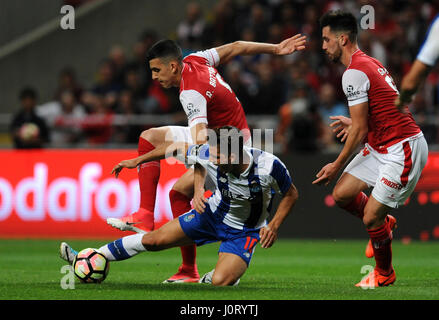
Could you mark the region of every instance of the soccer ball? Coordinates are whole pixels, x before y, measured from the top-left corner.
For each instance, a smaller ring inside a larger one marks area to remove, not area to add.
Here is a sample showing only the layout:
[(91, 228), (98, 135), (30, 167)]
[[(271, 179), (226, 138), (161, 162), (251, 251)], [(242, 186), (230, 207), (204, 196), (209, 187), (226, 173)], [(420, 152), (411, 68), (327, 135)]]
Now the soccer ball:
[(96, 249), (92, 248), (88, 248), (80, 251), (76, 256), (73, 262), (73, 267), (75, 275), (84, 283), (99, 283), (103, 281), (106, 277), (108, 273), (109, 269), (109, 262), (105, 256), (101, 252)]

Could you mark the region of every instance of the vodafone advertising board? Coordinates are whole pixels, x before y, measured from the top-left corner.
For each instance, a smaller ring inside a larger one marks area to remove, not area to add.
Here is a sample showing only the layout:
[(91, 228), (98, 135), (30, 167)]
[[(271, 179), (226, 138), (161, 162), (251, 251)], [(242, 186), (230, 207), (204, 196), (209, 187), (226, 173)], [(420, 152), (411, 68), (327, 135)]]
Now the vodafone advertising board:
[[(105, 238), (118, 236), (124, 234), (105, 224), (108, 217), (123, 217), (138, 209), (140, 195), (136, 170), (123, 170), (118, 179), (110, 174), (111, 170), (119, 161), (137, 156), (136, 150), (53, 150), (31, 151), (0, 151), (2, 162), (0, 170), (0, 238), (21, 237), (60, 237)], [(157, 228), (171, 219), (172, 215), (169, 202), (169, 191), (175, 182), (186, 170), (184, 165), (173, 159), (161, 161), (161, 174), (156, 196), (155, 224)]]

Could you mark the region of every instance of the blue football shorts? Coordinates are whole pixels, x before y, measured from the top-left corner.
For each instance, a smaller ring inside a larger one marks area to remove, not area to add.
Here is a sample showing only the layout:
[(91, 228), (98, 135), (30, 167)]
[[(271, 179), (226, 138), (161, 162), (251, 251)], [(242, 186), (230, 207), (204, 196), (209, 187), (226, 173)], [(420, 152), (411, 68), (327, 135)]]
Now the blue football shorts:
[(222, 217), (211, 212), (208, 205), (206, 205), (206, 209), (204, 213), (200, 214), (195, 210), (192, 210), (180, 216), (179, 219), (180, 224), (185, 234), (195, 242), (197, 246), (199, 246), (210, 243), (221, 241), (221, 244), (218, 252), (222, 252), (235, 254), (242, 258), (248, 266), (252, 257), (255, 248), (260, 239), (259, 234), (259, 229), (253, 229), (245, 228), (242, 230), (230, 227), (222, 222)]

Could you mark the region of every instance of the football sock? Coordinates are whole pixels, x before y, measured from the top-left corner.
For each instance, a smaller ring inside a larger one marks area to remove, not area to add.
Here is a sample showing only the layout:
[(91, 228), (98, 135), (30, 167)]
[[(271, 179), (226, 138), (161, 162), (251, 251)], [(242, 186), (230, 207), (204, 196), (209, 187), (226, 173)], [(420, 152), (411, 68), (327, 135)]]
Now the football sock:
[[(185, 213), (191, 211), (191, 206), (190, 201), (192, 200), (185, 195), (175, 190), (171, 190), (169, 194), (171, 207), (174, 219)], [(196, 268), (196, 245), (190, 245), (188, 246), (184, 246), (180, 247), (182, 255), (182, 263), (183, 267), (188, 267), (189, 269)]]
[(127, 259), (137, 254), (146, 250), (142, 243), (142, 239), (145, 234), (136, 234), (127, 236), (107, 244), (98, 249), (98, 250), (104, 254), (109, 261), (118, 261)]
[(367, 229), (371, 239), (374, 252), (374, 256), (376, 261), (376, 270), (380, 273), (384, 275), (388, 274), (392, 268), (392, 249), (391, 244), (393, 236), (387, 219), (385, 219), (385, 223), (381, 226), (375, 229)]
[[(138, 176), (140, 192), (140, 205), (137, 218), (144, 224), (145, 228), (152, 230), (154, 229), (154, 211), (155, 207), (157, 186), (160, 175), (160, 161), (153, 161), (145, 163), (138, 166)], [(138, 152), (139, 156), (147, 153), (151, 151), (155, 148), (148, 140), (139, 137)]]
[(364, 213), (364, 209), (366, 205), (369, 198), (367, 196), (364, 192), (360, 192), (353, 201), (343, 207), (342, 208), (358, 218), (363, 219)]

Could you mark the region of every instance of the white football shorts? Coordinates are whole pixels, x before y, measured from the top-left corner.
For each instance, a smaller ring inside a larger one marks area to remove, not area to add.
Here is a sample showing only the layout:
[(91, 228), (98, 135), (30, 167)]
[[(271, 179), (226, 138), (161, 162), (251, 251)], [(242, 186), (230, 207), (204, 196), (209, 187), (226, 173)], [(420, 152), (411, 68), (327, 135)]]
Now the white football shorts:
[(366, 143), (364, 147), (347, 166), (344, 171), (365, 182), (369, 187), (373, 187), (372, 196), (381, 203), (393, 208), (397, 208), (404, 203), (414, 190), (428, 157), (428, 146), (422, 132), (418, 134), (401, 141), (387, 148), (387, 153), (379, 153)]

